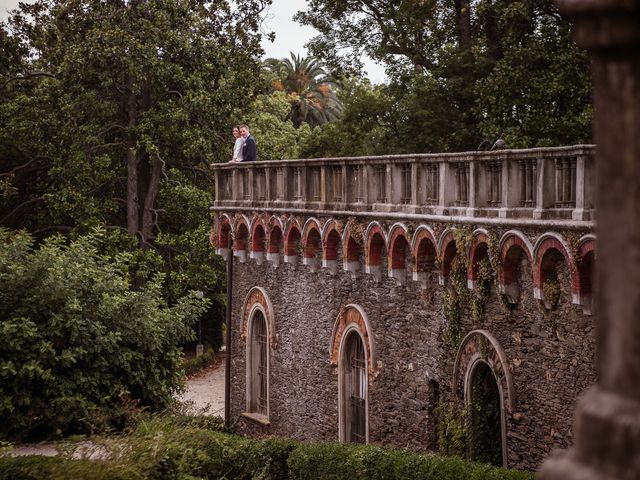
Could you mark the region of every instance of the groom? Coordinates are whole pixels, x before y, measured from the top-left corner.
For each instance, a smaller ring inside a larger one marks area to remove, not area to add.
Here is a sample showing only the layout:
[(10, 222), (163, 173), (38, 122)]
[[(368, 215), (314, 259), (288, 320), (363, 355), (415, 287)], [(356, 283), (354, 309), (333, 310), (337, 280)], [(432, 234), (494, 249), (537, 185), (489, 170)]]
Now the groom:
[(245, 162), (250, 161), (256, 161), (257, 155), (257, 148), (255, 140), (250, 134), (248, 126), (245, 124), (240, 125), (240, 133), (244, 140), (244, 144), (242, 148), (243, 160), (241, 160)]

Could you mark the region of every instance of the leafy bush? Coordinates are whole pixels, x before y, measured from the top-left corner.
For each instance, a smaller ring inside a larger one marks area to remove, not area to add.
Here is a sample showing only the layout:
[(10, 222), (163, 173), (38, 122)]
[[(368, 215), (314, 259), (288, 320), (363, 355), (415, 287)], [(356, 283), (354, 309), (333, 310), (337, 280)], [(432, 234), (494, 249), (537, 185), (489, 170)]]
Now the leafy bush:
[[(386, 447), (322, 442), (314, 443), (302, 443), (286, 439), (253, 440), (221, 432), (221, 421), (209, 422), (210, 417), (156, 417), (141, 421), (134, 432), (112, 443), (111, 453), (103, 460), (98, 462), (33, 457), (29, 460), (0, 458), (0, 480), (33, 479), (45, 480), (67, 478), (101, 480), (127, 478), (120, 475), (128, 471), (132, 479), (140, 478), (158, 480), (181, 479), (290, 480), (397, 480), (418, 478), (428, 480), (533, 480), (533, 474), (467, 462), (461, 459), (420, 454)], [(65, 470), (71, 473), (65, 478), (58, 475)]]
[(207, 345), (202, 355), (198, 357), (195, 357), (187, 359), (183, 362), (184, 373), (188, 376), (193, 374), (204, 368), (208, 367), (210, 365), (214, 362), (216, 357), (215, 353), (213, 349), (210, 345)]
[(70, 479), (87, 480), (141, 480), (147, 478), (139, 468), (128, 465), (96, 460), (73, 460), (57, 457), (27, 456), (28, 457), (5, 458), (0, 459), (0, 480), (66, 480)]
[(138, 406), (162, 408), (169, 404), (173, 393), (182, 387), (181, 354), (179, 344), (193, 337), (192, 323), (207, 307), (207, 302), (196, 298), (194, 294), (185, 295), (170, 307), (162, 298), (161, 275), (151, 279), (135, 292), (130, 287), (129, 254), (101, 255), (95, 247), (101, 232), (79, 238), (68, 245), (59, 237), (47, 239), (37, 250), (30, 235), (0, 229), (0, 338), (4, 338), (0, 345), (0, 437), (20, 438), (119, 427)]

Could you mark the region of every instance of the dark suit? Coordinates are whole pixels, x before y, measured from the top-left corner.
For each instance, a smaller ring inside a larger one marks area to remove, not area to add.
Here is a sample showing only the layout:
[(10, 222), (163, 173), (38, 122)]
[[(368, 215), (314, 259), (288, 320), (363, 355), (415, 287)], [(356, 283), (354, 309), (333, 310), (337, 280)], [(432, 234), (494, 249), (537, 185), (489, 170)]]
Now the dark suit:
[(256, 143), (253, 137), (250, 135), (246, 137), (242, 150), (243, 158), (243, 162), (250, 161), (256, 161), (257, 157), (257, 148)]

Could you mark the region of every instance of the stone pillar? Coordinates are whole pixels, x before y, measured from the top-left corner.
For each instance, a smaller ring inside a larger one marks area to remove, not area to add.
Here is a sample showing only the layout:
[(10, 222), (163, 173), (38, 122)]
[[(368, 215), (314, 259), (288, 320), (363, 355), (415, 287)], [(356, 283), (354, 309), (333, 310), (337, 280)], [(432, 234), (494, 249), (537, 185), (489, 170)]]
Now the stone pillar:
[(593, 58), (597, 184), (598, 256), (596, 266), (596, 315), (598, 358), (598, 383), (579, 401), (574, 428), (575, 445), (568, 453), (549, 460), (543, 465), (538, 478), (546, 480), (640, 479), (640, 156), (640, 0), (557, 0), (561, 11), (574, 21), (578, 43), (590, 51)]

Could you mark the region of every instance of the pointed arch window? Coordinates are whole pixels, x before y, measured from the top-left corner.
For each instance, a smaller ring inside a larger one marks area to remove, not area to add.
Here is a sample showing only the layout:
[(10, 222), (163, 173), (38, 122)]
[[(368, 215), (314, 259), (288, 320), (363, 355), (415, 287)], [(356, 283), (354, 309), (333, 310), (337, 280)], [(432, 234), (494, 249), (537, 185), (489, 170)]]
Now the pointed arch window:
[(343, 441), (354, 443), (367, 443), (367, 361), (363, 341), (360, 335), (356, 330), (352, 330), (347, 336), (344, 345), (342, 363), (342, 423)]
[(257, 309), (251, 319), (248, 347), (247, 370), (247, 401), (248, 413), (255, 414), (264, 417), (265, 421), (268, 417), (268, 395), (269, 353), (268, 332), (266, 319), (262, 311)]

